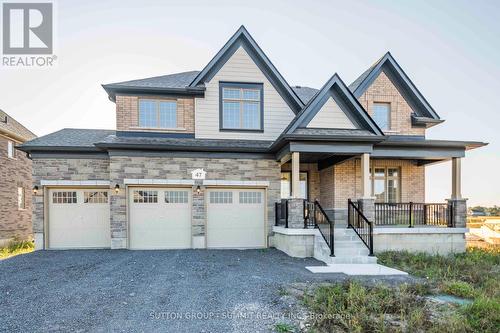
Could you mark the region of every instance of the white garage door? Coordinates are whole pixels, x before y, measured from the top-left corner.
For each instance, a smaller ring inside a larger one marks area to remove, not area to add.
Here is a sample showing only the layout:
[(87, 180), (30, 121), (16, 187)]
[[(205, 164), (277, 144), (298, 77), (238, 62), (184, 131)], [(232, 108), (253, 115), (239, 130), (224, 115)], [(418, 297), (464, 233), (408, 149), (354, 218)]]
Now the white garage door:
[(130, 225), (129, 246), (132, 249), (178, 249), (191, 247), (191, 189), (181, 188), (131, 188), (129, 191), (129, 212), (130, 216), (129, 221)]
[(265, 191), (258, 189), (208, 189), (207, 194), (207, 247), (212, 248), (261, 248), (266, 246), (265, 223)]
[(110, 220), (109, 191), (101, 189), (49, 189), (49, 208), (48, 212), (49, 216), (48, 227), (49, 248), (56, 249), (85, 248), (110, 248)]

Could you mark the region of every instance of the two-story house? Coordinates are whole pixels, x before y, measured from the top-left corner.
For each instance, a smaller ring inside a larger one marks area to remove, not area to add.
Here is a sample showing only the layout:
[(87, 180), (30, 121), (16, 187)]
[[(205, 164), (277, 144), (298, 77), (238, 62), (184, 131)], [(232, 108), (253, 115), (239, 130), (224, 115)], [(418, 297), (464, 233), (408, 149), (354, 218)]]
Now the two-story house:
[(34, 139), (35, 135), (5, 112), (0, 109), (0, 247), (5, 245), (14, 240), (29, 240), (32, 236), (32, 211), (31, 206), (32, 172), (32, 161), (26, 157), (25, 153), (16, 150), (16, 146), (21, 144), (26, 141)]
[[(292, 255), (303, 256), (312, 255), (315, 238), (334, 250), (333, 231), (349, 225), (368, 249), (409, 248), (444, 252), (464, 250), (465, 204), (460, 188), (460, 162), (466, 151), (484, 145), (479, 142), (428, 140), (425, 136), (426, 129), (443, 122), (389, 52), (348, 87), (336, 73), (319, 89), (289, 85), (245, 28), (241, 27), (201, 71), (193, 71), (103, 85), (111, 101), (116, 104), (116, 130), (64, 129), (26, 143), (21, 147), (33, 159), (34, 213), (34, 230), (37, 248), (53, 249), (64, 248), (161, 249), (186, 248), (261, 248), (275, 246)], [(453, 185), (449, 203), (425, 204), (425, 165), (452, 160)]]

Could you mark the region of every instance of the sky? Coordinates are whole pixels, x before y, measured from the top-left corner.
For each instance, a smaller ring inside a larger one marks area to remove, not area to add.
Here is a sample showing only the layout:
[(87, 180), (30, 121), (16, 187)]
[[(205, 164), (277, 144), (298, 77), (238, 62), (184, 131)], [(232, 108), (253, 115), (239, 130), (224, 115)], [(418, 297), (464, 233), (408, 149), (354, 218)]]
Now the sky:
[[(56, 66), (52, 68), (7, 68), (0, 65), (0, 107), (39, 136), (65, 128), (115, 128), (115, 109), (100, 84), (192, 70), (201, 70), (237, 29), (243, 24), (290, 84), (319, 88), (336, 72), (345, 82), (349, 83), (389, 50), (445, 122), (428, 130), (427, 139), (467, 140), (488, 142), (489, 146), (467, 152), (462, 164), (463, 196), (469, 199), (468, 205), (500, 205), (500, 1), (313, 1), (241, 1), (237, 0), (225, 1), (147, 1), (55, 0), (55, 42)], [(426, 167), (426, 202), (442, 202), (451, 195), (451, 162), (446, 162)]]

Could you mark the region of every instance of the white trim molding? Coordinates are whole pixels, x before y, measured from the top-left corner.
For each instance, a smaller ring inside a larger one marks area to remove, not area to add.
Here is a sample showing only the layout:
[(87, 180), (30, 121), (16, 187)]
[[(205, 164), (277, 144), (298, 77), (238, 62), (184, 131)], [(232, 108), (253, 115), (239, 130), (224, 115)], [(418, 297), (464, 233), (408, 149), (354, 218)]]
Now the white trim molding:
[(80, 181), (68, 180), (41, 180), (40, 183), (41, 186), (110, 186), (110, 181), (104, 180), (84, 180)]
[(124, 184), (127, 185), (191, 185), (191, 186), (195, 184), (194, 180), (169, 179), (124, 179)]
[(267, 181), (249, 181), (227, 180), (204, 180), (203, 183), (204, 186), (241, 186), (246, 187), (244, 186), (253, 187), (269, 187), (269, 182)]
[(285, 235), (312, 235), (316, 236), (317, 235), (319, 236), (320, 234), (318, 229), (307, 229), (299, 228), (301, 229), (295, 228), (288, 228), (277, 226), (273, 226), (273, 232)]

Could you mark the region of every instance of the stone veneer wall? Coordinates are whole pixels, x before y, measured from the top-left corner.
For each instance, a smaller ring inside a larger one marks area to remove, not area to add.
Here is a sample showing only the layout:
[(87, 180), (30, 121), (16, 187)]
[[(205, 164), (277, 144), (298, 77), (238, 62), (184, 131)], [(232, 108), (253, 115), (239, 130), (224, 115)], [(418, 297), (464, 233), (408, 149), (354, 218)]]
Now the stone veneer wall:
[[(425, 202), (425, 166), (417, 166), (416, 162), (411, 160), (387, 160), (371, 159), (371, 167), (399, 167), (401, 171), (401, 202)], [(334, 166), (333, 170), (334, 176), (334, 209), (347, 209), (347, 199), (358, 199), (361, 195), (361, 172), (360, 159), (353, 159)]]
[[(118, 183), (123, 190), (124, 188), (123, 180), (127, 178), (132, 179), (191, 179), (190, 171), (197, 168), (204, 168), (207, 173), (207, 180), (269, 181), (267, 196), (268, 229), (271, 233), (274, 222), (274, 203), (280, 199), (280, 169), (278, 163), (273, 160), (241, 159), (206, 158), (166, 157), (150, 157), (110, 156), (110, 178), (112, 186)], [(127, 226), (126, 191), (122, 190), (118, 195), (112, 195), (111, 206), (111, 226), (112, 248), (125, 248), (127, 244)], [(205, 223), (204, 219), (197, 218), (193, 236), (205, 235)]]
[[(36, 185), (41, 189), (40, 184), (41, 180), (70, 180), (74, 181), (91, 180), (109, 180), (109, 159), (83, 159), (57, 158), (35, 158), (33, 161), (33, 186)], [(44, 233), (44, 191), (40, 190), (37, 195), (33, 195), (33, 233)]]
[[(32, 212), (31, 208), (32, 182), (32, 164), (31, 160), (27, 158), (25, 153), (17, 150), (14, 151), (14, 159), (8, 158), (8, 140), (4, 137), (0, 135), (0, 243), (4, 240), (9, 240), (14, 238), (23, 239), (29, 239), (32, 235)], [(18, 210), (18, 187), (23, 187), (25, 191), (25, 209)]]
[(421, 128), (412, 127), (411, 120), (411, 115), (413, 111), (398, 90), (384, 72), (382, 72), (359, 99), (359, 101), (371, 116), (373, 113), (373, 104), (377, 102), (390, 104), (391, 113), (390, 126), (390, 131), (384, 131), (387, 132), (391, 132), (395, 134), (406, 135), (425, 135), (425, 128)]
[(194, 109), (194, 98), (170, 98), (150, 96), (146, 96), (116, 95), (116, 116), (117, 130), (120, 131), (138, 130), (143, 131), (149, 131), (146, 129), (138, 128), (138, 104), (140, 98), (159, 100), (173, 100), (177, 102), (177, 126), (179, 129), (164, 130), (150, 129), (155, 132), (189, 133), (193, 134), (195, 130)]

